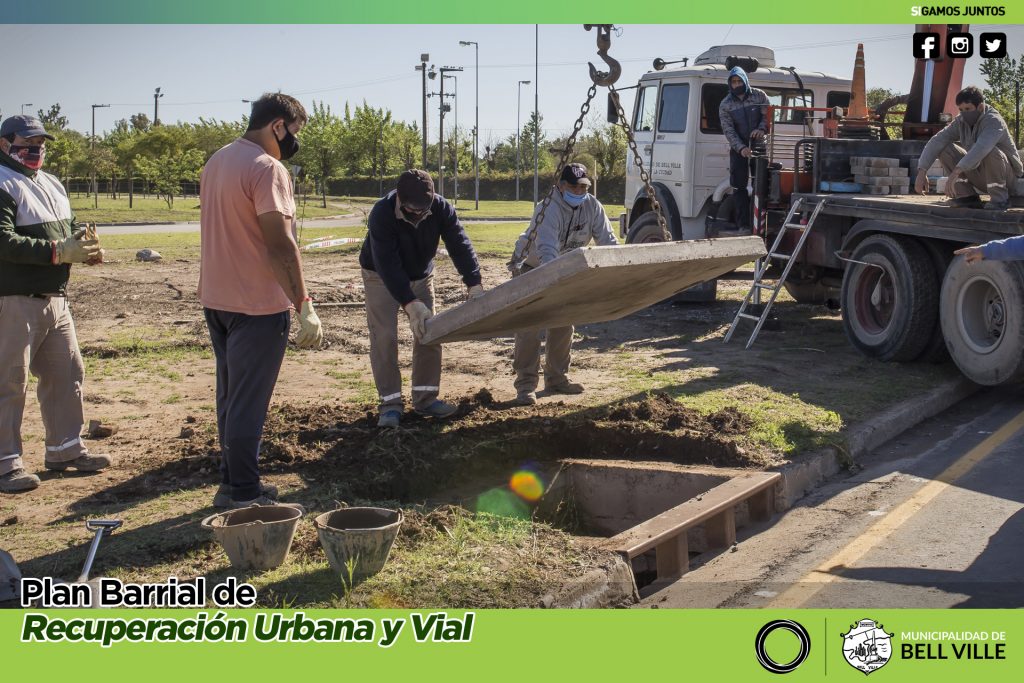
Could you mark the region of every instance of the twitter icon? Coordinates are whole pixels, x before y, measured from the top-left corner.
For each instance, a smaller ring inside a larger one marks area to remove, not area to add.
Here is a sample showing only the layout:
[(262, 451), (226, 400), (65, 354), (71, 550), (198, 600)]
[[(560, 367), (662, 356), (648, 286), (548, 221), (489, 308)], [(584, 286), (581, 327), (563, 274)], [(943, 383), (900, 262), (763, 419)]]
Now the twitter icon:
[(1006, 37), (1006, 33), (982, 33), (980, 37), (980, 43), (979, 56), (983, 58), (1004, 58), (1007, 56)]

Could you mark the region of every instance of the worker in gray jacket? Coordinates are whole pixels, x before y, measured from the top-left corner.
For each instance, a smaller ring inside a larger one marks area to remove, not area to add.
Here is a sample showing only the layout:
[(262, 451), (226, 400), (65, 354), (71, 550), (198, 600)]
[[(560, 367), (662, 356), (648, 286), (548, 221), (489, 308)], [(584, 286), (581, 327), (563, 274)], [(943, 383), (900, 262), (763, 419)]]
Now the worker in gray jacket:
[(750, 160), (753, 146), (764, 138), (768, 125), (767, 108), (769, 101), (765, 91), (750, 86), (747, 74), (740, 66), (731, 68), (727, 79), (729, 92), (719, 105), (719, 116), (722, 130), (730, 147), (730, 183), (733, 198), (734, 222), (737, 228), (750, 230), (751, 218), (747, 186), (750, 174)]
[[(587, 245), (592, 241), (604, 246), (618, 244), (602, 204), (587, 191), (591, 184), (584, 164), (571, 163), (563, 169), (557, 189), (550, 201), (532, 243), (530, 237), (544, 202), (537, 205), (529, 227), (517, 240), (511, 264), (521, 264), (522, 273), (555, 260), (559, 255)], [(572, 326), (547, 329), (545, 351), (545, 391), (554, 394), (578, 394), (583, 392), (583, 386), (568, 379), (571, 356)], [(533, 405), (536, 401), (535, 394), (539, 379), (541, 331), (518, 332), (515, 337), (513, 368), (516, 373), (515, 387), (517, 392), (515, 403), (519, 405)]]
[(928, 187), (927, 172), (937, 157), (947, 175), (946, 194), (951, 197), (950, 206), (969, 207), (980, 205), (979, 193), (987, 193), (991, 199), (983, 207), (992, 210), (1006, 210), (1010, 207), (1009, 196), (1013, 194), (1015, 181), (1024, 171), (1020, 157), (1002, 117), (990, 106), (985, 104), (982, 92), (972, 85), (958, 92), (955, 100), (960, 113), (951, 123), (929, 140), (920, 157), (914, 192), (925, 194)]

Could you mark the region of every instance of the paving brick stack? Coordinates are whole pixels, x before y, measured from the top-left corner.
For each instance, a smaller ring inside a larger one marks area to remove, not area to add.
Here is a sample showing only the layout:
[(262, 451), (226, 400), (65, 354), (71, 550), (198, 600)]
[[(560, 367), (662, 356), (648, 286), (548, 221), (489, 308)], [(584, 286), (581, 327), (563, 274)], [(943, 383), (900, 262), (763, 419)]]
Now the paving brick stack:
[(855, 181), (863, 186), (862, 193), (873, 195), (908, 194), (910, 190), (909, 168), (900, 166), (900, 160), (896, 158), (874, 157), (851, 157), (851, 170)]

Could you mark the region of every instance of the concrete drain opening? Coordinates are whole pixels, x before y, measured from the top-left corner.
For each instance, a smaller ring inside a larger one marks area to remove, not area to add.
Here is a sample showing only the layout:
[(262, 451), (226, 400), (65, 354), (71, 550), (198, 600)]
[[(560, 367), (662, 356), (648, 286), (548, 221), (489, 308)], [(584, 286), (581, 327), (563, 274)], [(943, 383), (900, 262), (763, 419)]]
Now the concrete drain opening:
[(616, 552), (629, 564), (641, 596), (649, 595), (686, 573), (692, 555), (729, 549), (736, 541), (736, 530), (752, 524), (769, 520), (775, 511), (775, 490), (782, 480), (780, 473), (706, 467), (681, 466), (670, 463), (573, 459), (564, 461), (538, 505), (535, 515), (592, 541), (598, 547)]

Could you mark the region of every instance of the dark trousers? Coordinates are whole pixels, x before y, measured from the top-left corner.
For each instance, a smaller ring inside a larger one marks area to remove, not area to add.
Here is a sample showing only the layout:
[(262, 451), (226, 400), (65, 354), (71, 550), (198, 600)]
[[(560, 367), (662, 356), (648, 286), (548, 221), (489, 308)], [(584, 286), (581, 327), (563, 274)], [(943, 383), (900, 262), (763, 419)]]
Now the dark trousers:
[(733, 190), (733, 222), (740, 229), (749, 230), (751, 226), (751, 217), (747, 187), (750, 174), (750, 159), (744, 157), (734, 150), (730, 150), (730, 185)]
[(285, 352), (290, 322), (289, 312), (257, 316), (207, 309), (203, 309), (216, 359), (216, 399), (218, 431), (222, 454), (221, 467), (223, 483), (231, 486), (231, 499), (243, 501), (257, 498), (260, 494), (258, 455), (266, 416)]

